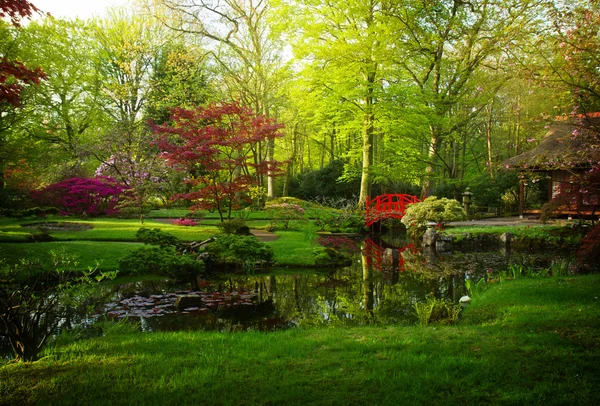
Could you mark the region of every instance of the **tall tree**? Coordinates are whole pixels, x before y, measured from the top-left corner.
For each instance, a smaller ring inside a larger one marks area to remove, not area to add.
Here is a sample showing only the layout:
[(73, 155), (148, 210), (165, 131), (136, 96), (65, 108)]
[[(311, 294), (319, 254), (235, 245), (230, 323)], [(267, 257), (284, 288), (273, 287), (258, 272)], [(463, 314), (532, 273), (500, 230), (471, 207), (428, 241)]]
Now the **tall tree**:
[[(292, 33), (295, 56), (306, 61), (303, 75), (308, 76), (312, 95), (319, 97), (325, 93), (330, 104), (348, 112), (354, 117), (353, 124), (355, 130), (361, 134), (359, 154), (361, 185), (359, 199), (359, 206), (363, 206), (370, 191), (371, 179), (371, 167), (373, 163), (373, 147), (376, 131), (378, 94), (382, 89), (382, 65), (386, 60), (387, 42), (383, 35), (385, 31), (385, 3), (376, 0), (360, 1), (308, 1), (282, 1), (278, 7)], [(330, 131), (334, 132), (349, 125), (350, 121), (340, 122), (333, 120), (330, 125)]]
[[(197, 36), (209, 43), (212, 59), (216, 64), (223, 87), (221, 91), (232, 100), (240, 100), (246, 105), (251, 106), (256, 113), (270, 117), (274, 116), (274, 106), (276, 102), (277, 86), (280, 82), (280, 59), (281, 44), (271, 34), (269, 27), (270, 6), (268, 0), (209, 0), (200, 2), (181, 0), (157, 0), (148, 2), (155, 5), (154, 14), (168, 26), (177, 31)], [(275, 139), (265, 139), (264, 144), (264, 154), (261, 147), (263, 143), (259, 144), (256, 159), (273, 161), (275, 146)], [(267, 179), (267, 192), (269, 199), (275, 196), (274, 176), (268, 170)]]
[[(419, 1), (394, 1), (390, 11), (398, 25), (397, 52), (396, 61), (398, 68), (408, 76), (419, 93), (421, 99), (418, 107), (429, 121), (428, 161), (422, 187), (422, 195), (430, 195), (433, 189), (435, 177), (442, 167), (450, 167), (443, 159), (443, 150), (452, 135), (460, 133), (482, 111), (485, 104), (469, 100), (480, 97), (476, 90), (482, 83), (475, 80), (478, 73), (494, 59), (498, 61), (509, 59), (521, 39), (531, 30), (535, 29), (537, 1), (478, 0), (467, 2), (460, 0), (451, 0), (442, 2)], [(487, 79), (488, 95), (494, 95), (502, 86), (502, 82)], [(494, 69), (503, 68), (499, 66), (486, 72), (493, 75)], [(458, 114), (461, 109), (464, 114)]]
[[(148, 117), (148, 99), (151, 93), (155, 68), (160, 66), (161, 55), (165, 55), (168, 45), (174, 38), (149, 15), (122, 8), (112, 10), (106, 19), (95, 21), (94, 33), (98, 46), (99, 64), (98, 68), (101, 75), (101, 105), (107, 115), (111, 125), (105, 129), (90, 152), (101, 163), (100, 168), (133, 188), (134, 193), (140, 192), (135, 205), (142, 204), (149, 191), (144, 186), (143, 180), (162, 176), (163, 168), (157, 162), (157, 152), (152, 146), (153, 136), (145, 124)], [(132, 176), (132, 174), (144, 172), (144, 176)]]
[(102, 130), (102, 126), (106, 119), (99, 105), (101, 77), (98, 72), (98, 59), (95, 53), (93, 37), (90, 27), (80, 20), (67, 21), (48, 17), (41, 21), (32, 22), (22, 30), (20, 38), (27, 58), (43, 68), (49, 78), (29, 93), (30, 102), (36, 106), (29, 115), (25, 130), (31, 138), (41, 140), (50, 145), (49, 152), (56, 152), (63, 168), (55, 173), (59, 176), (87, 176), (85, 168), (86, 150), (93, 137)]

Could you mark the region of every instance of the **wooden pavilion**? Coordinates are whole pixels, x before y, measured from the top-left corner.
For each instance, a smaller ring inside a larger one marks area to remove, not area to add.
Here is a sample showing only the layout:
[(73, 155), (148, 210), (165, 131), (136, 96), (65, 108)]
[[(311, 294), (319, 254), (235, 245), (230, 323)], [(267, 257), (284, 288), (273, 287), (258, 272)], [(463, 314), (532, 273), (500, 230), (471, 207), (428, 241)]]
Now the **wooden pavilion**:
[[(561, 201), (560, 207), (556, 210), (556, 214), (591, 216), (598, 214), (600, 207), (600, 191), (581, 184), (581, 177), (600, 161), (600, 113), (591, 113), (574, 117), (559, 117), (550, 126), (546, 135), (537, 147), (502, 162), (505, 168), (517, 170), (524, 172), (533, 172), (548, 178), (548, 201)], [(539, 213), (539, 210), (526, 210), (524, 194), (527, 180), (523, 177), (520, 189), (520, 214), (533, 213)]]

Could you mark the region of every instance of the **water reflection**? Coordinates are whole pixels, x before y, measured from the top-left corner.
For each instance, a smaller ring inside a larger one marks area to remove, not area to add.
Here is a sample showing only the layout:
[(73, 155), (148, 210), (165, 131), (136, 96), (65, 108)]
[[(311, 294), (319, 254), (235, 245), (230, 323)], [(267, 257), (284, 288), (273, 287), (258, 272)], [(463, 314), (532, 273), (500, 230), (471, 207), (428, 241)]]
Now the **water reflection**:
[[(188, 285), (177, 285), (166, 281), (140, 282), (112, 287), (104, 296), (106, 300), (97, 308), (96, 317), (105, 316), (117, 319), (125, 317), (141, 321), (144, 329), (150, 331), (192, 329), (229, 331), (246, 330), (268, 331), (293, 327), (324, 326), (352, 326), (372, 324), (413, 324), (416, 319), (413, 313), (413, 304), (430, 296), (455, 302), (466, 293), (465, 278), (479, 280), (507, 268), (510, 263), (545, 265), (552, 259), (532, 254), (508, 254), (504, 252), (457, 253), (440, 257), (433, 251), (423, 250), (409, 244), (399, 247), (380, 241), (367, 240), (352, 266), (335, 270), (303, 270), (296, 273), (275, 272), (268, 275), (220, 275), (205, 280), (199, 279)], [(181, 296), (192, 296), (198, 300), (188, 306), (181, 304)]]
[[(542, 269), (549, 267), (552, 261), (565, 259), (569, 254), (561, 253), (547, 254), (497, 251), (489, 252), (461, 252), (440, 256), (433, 250), (424, 250), (401, 241), (379, 240), (365, 240), (351, 267), (332, 270), (273, 270), (272, 274), (250, 275), (218, 275), (201, 278), (185, 284), (162, 280), (101, 285), (94, 296), (85, 298), (78, 309), (74, 309), (60, 324), (61, 329), (83, 328), (92, 336), (96, 330), (94, 322), (106, 317), (115, 320), (124, 318), (139, 322), (145, 331), (207, 330), (228, 331), (260, 330), (269, 331), (298, 327), (414, 324), (413, 305), (431, 296), (441, 299), (449, 299), (455, 303), (466, 293), (465, 281), (468, 277), (476, 282), (508, 268), (511, 263)], [(0, 354), (9, 353), (9, 345), (0, 337)], [(191, 302), (181, 301), (186, 297), (191, 297)]]

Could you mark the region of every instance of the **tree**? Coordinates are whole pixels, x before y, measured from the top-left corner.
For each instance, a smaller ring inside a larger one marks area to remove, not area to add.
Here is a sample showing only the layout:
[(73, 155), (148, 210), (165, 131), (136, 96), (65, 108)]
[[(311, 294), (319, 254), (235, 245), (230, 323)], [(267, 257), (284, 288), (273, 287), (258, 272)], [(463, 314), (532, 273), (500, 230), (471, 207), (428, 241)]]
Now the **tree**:
[(556, 33), (554, 45), (557, 58), (547, 60), (550, 62), (554, 77), (569, 85), (572, 90), (574, 105), (574, 112), (585, 113), (600, 111), (600, 76), (597, 71), (600, 64), (600, 36), (597, 31), (600, 23), (600, 1), (596, 0), (589, 1), (568, 3), (560, 7), (556, 7), (552, 11)]
[(187, 44), (183, 38), (175, 38), (159, 50), (153, 66), (150, 81), (150, 86), (145, 109), (145, 116), (157, 124), (162, 124), (170, 118), (170, 109), (175, 107), (190, 108), (204, 104), (213, 91), (209, 85), (208, 71), (205, 65), (205, 55), (202, 49), (192, 44)]
[(87, 176), (86, 159), (90, 157), (87, 152), (94, 141), (95, 136), (106, 126), (107, 116), (100, 107), (100, 88), (103, 80), (98, 71), (98, 59), (90, 25), (78, 20), (66, 21), (48, 17), (43, 20), (32, 22), (21, 31), (20, 40), (23, 45), (23, 54), (30, 60), (41, 66), (47, 74), (47, 79), (34, 89), (28, 92), (29, 102), (36, 107), (29, 113), (26, 121), (22, 127), (27, 137), (33, 140), (40, 140), (46, 148), (47, 159), (54, 162), (62, 168), (53, 172), (57, 175), (53, 181), (66, 176)]
[[(395, 2), (390, 11), (397, 24), (398, 37), (395, 49), (397, 53), (395, 61), (403, 79), (409, 81), (421, 100), (414, 107), (427, 119), (429, 127), (428, 140), (424, 140), (428, 151), (428, 160), (422, 187), (422, 195), (431, 195), (435, 177), (441, 168), (451, 169), (452, 165), (444, 159), (444, 148), (450, 144), (451, 138), (463, 134), (473, 119), (481, 113), (488, 100), (502, 88), (505, 68), (519, 48), (519, 44), (531, 31), (536, 29), (537, 7), (536, 1), (506, 2), (502, 0), (482, 0), (467, 2), (459, 0), (438, 2), (419, 2), (405, 1)], [(484, 82), (479, 80), (484, 72), (486, 77)]]
[[(335, 134), (340, 130), (344, 133), (360, 134), (359, 150), (352, 150), (355, 160), (359, 162), (360, 183), (359, 206), (363, 206), (370, 191), (375, 137), (377, 129), (377, 111), (378, 97), (382, 91), (383, 77), (389, 44), (383, 36), (386, 25), (386, 3), (379, 1), (282, 1), (279, 7), (289, 30), (293, 32), (296, 56), (305, 60), (303, 75), (308, 78), (307, 90), (312, 96), (323, 100), (330, 108), (328, 130)], [(340, 121), (338, 113), (342, 111), (353, 118)]]
[[(264, 0), (227, 0), (221, 1), (211, 0), (196, 2), (181, 0), (158, 0), (149, 2), (161, 5), (154, 8), (154, 15), (170, 28), (180, 32), (197, 36), (209, 42), (213, 51), (209, 52), (217, 67), (214, 72), (220, 77), (221, 93), (229, 99), (241, 101), (245, 105), (250, 106), (255, 112), (268, 118), (275, 117), (274, 107), (277, 101), (277, 86), (282, 82), (281, 51), (281, 42), (272, 33), (269, 27), (270, 3)], [(271, 138), (258, 143), (257, 160), (274, 161), (275, 140)], [(277, 174), (274, 168), (265, 173), (267, 180), (267, 193), (269, 199), (275, 197), (275, 186), (274, 179)]]
[(192, 110), (178, 109), (173, 110), (170, 123), (153, 126), (153, 130), (159, 138), (158, 145), (169, 165), (189, 173), (187, 183), (196, 190), (177, 196), (194, 202), (191, 209), (213, 209), (218, 212), (221, 220), (230, 219), (232, 210), (240, 206), (251, 186), (256, 185), (258, 176), (278, 167), (278, 163), (273, 161), (255, 161), (253, 152), (260, 141), (278, 138), (282, 136), (280, 125), (262, 115), (256, 116), (251, 109), (235, 103), (214, 103), (204, 108), (197, 108)]
[[(20, 95), (25, 85), (32, 84), (39, 84), (41, 80), (45, 78), (44, 72), (40, 68), (30, 69), (25, 64), (17, 60), (12, 60), (6, 55), (0, 55), (0, 104), (7, 103), (17, 107), (20, 102)], [(21, 18), (30, 18), (33, 14), (39, 11), (32, 3), (26, 0), (2, 0), (0, 3), (0, 18), (4, 18), (8, 17), (14, 26), (19, 27)]]

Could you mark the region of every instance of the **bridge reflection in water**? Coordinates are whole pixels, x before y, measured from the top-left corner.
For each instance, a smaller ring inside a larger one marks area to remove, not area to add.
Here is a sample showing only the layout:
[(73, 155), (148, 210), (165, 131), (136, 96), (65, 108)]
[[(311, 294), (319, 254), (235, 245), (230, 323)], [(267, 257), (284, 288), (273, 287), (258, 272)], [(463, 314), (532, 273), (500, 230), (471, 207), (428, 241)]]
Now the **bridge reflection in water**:
[(382, 241), (376, 242), (372, 238), (367, 238), (365, 242), (365, 259), (366, 265), (376, 270), (381, 271), (383, 270), (405, 272), (405, 260), (402, 254), (405, 251), (409, 250), (415, 255), (419, 250), (412, 242), (402, 247), (386, 247)]

